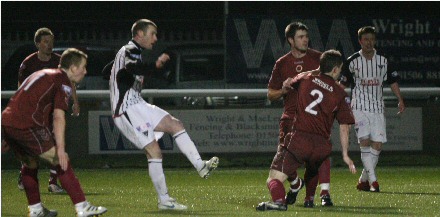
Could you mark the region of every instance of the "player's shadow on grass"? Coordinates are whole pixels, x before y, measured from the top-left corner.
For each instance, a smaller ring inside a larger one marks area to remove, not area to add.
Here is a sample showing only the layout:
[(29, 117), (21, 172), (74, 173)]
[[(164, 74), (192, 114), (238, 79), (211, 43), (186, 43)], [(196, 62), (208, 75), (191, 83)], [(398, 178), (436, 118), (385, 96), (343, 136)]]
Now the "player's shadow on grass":
[[(297, 205), (299, 206), (294, 208), (294, 209), (303, 211), (308, 212), (312, 212), (314, 213), (318, 211), (326, 213), (326, 212), (331, 213), (343, 213), (349, 215), (355, 216), (362, 215), (371, 215), (375, 216), (382, 215), (402, 215), (401, 211), (403, 207), (402, 208), (396, 207), (379, 207), (357, 206), (340, 206), (336, 205), (332, 207), (323, 207), (315, 204), (315, 207), (311, 209), (309, 208), (305, 208), (301, 205)], [(299, 209), (302, 208), (304, 209)]]
[(184, 210), (180, 211), (176, 210), (164, 210), (160, 211), (149, 211), (145, 213), (152, 215), (153, 216), (158, 216), (166, 214), (168, 215), (183, 216), (230, 216), (230, 213), (220, 213), (224, 211), (214, 210), (208, 210), (198, 211)]
[(440, 196), (440, 192), (428, 192), (430, 193), (424, 192), (394, 192), (380, 191), (380, 194), (392, 194), (409, 195), (419, 195)]
[[(42, 192), (39, 194), (44, 195), (52, 195), (56, 196), (57, 195), (61, 195), (63, 196), (68, 195), (67, 192), (58, 193)], [(103, 195), (107, 195), (110, 193), (100, 193), (91, 192), (87, 193), (84, 193), (85, 196), (96, 196)]]

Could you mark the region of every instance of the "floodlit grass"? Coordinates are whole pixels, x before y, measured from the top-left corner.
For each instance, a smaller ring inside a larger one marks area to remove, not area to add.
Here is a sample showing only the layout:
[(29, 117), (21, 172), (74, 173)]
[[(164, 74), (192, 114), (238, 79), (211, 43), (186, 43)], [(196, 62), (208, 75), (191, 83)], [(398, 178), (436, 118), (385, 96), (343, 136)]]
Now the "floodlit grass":
[[(287, 212), (255, 212), (255, 206), (260, 202), (269, 200), (270, 196), (266, 187), (265, 182), (268, 172), (268, 168), (243, 170), (218, 168), (207, 180), (201, 179), (193, 169), (165, 169), (170, 195), (190, 208), (186, 211), (177, 212), (165, 211), (157, 211), (157, 196), (146, 169), (120, 169), (76, 170), (76, 174), (80, 180), (87, 199), (96, 205), (106, 206), (109, 210), (104, 216), (126, 217), (147, 216), (288, 216), (296, 215), (311, 216), (440, 216), (440, 168), (410, 167), (388, 167), (379, 169), (378, 174), (381, 189), (380, 193), (359, 192), (355, 188), (359, 173), (353, 176), (344, 168), (332, 168), (331, 192), (335, 207), (321, 207), (319, 203), (319, 186), (315, 201), (315, 208), (307, 209), (302, 207), (302, 203), (305, 193), (305, 188), (300, 192), (297, 203), (294, 207), (289, 206)], [(27, 201), (24, 193), (19, 191), (16, 184), (18, 170), (1, 170), (1, 216), (25, 216), (27, 212)], [(59, 195), (51, 195), (47, 191), (48, 170), (41, 170), (39, 174), (42, 200), (46, 207), (57, 210), (62, 217), (74, 216), (74, 208), (67, 194)], [(304, 174), (302, 169), (298, 174)]]

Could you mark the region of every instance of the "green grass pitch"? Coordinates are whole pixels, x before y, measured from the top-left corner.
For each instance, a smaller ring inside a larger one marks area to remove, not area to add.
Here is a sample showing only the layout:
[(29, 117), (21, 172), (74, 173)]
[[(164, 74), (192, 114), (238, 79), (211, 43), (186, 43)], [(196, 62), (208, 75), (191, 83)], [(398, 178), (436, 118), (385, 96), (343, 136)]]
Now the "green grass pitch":
[[(305, 193), (305, 188), (300, 192), (297, 203), (293, 206), (289, 206), (287, 212), (255, 212), (255, 206), (260, 202), (269, 200), (270, 196), (265, 184), (269, 169), (249, 169), (245, 170), (231, 169), (222, 169), (221, 166), (206, 180), (200, 178), (195, 170), (187, 168), (179, 169), (165, 169), (170, 196), (177, 198), (178, 202), (188, 206), (188, 211), (158, 211), (157, 206), (157, 197), (153, 186), (148, 176), (147, 169), (75, 169), (76, 174), (80, 180), (87, 199), (95, 205), (101, 205), (107, 207), (108, 211), (104, 216), (124, 217), (151, 216), (289, 216), (297, 215), (304, 216), (440, 216), (440, 168), (430, 167), (387, 167), (378, 169), (378, 176), (381, 189), (381, 193), (360, 192), (355, 189), (355, 185), (359, 176), (359, 172), (355, 175), (350, 174), (346, 168), (332, 168), (331, 194), (335, 207), (320, 207), (318, 186), (314, 209), (303, 208), (302, 203)], [(27, 201), (24, 193), (19, 191), (16, 184), (18, 170), (1, 170), (1, 216), (27, 216)], [(67, 194), (55, 195), (47, 193), (48, 170), (40, 170), (39, 175), (42, 200), (46, 207), (57, 210), (60, 216), (67, 217), (75, 215), (73, 206)], [(300, 169), (299, 173), (301, 177), (304, 171)]]

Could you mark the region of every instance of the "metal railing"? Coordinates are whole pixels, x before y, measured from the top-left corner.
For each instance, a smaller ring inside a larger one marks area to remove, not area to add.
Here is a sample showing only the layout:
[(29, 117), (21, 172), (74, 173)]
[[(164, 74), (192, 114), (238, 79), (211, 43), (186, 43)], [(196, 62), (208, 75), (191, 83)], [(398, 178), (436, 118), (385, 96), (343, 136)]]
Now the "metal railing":
[[(152, 99), (156, 97), (182, 97), (187, 96), (202, 97), (206, 96), (217, 97), (246, 96), (251, 97), (265, 97), (267, 94), (267, 89), (143, 89), (142, 92), (142, 96), (149, 99)], [(427, 98), (431, 96), (440, 96), (440, 87), (424, 87), (422, 88), (400, 88), (401, 94), (406, 98), (412, 99), (423, 98)], [(78, 97), (82, 99), (105, 98), (110, 98), (109, 90), (78, 90), (77, 93)], [(10, 98), (16, 91), (1, 91), (1, 98), (3, 99)], [(394, 95), (390, 88), (384, 88), (384, 97), (393, 97)], [(350, 89), (345, 89), (349, 94)]]

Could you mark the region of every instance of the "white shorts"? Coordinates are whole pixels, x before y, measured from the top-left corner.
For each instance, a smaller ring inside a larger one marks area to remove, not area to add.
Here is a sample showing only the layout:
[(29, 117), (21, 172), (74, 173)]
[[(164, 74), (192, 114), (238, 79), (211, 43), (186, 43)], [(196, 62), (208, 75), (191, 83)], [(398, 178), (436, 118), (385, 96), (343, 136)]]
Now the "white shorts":
[(357, 135), (358, 141), (366, 139), (370, 139), (371, 141), (384, 143), (387, 142), (386, 131), (386, 122), (385, 117), (383, 113), (369, 113), (369, 112), (353, 110), (353, 114), (355, 118), (355, 126), (354, 128)]
[(142, 149), (147, 145), (155, 140), (159, 140), (163, 136), (164, 132), (154, 132), (154, 130), (161, 120), (167, 115), (169, 115), (169, 113), (162, 109), (154, 105), (149, 104), (144, 102), (131, 106), (123, 115), (114, 118), (114, 122), (122, 134), (134, 144), (137, 148)]

